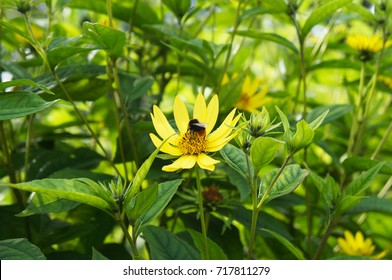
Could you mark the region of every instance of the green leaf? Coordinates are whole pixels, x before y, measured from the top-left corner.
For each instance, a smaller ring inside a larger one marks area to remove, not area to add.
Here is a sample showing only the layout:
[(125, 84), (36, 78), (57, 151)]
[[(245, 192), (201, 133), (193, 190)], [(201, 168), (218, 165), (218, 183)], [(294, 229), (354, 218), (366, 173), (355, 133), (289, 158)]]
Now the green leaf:
[(281, 36), (274, 33), (268, 33), (251, 30), (240, 30), (236, 32), (236, 35), (253, 38), (263, 40), (271, 41), (279, 44), (291, 50), (295, 53), (298, 53), (298, 49), (296, 47), (292, 42), (285, 38)]
[(331, 1), (325, 1), (323, 5), (320, 6), (314, 10), (313, 11), (307, 19), (303, 27), (302, 28), (302, 39), (304, 39), (308, 34), (314, 26), (318, 24), (330, 16), (338, 10), (349, 3), (353, 1), (351, 0), (333, 0)]
[(155, 200), (151, 207), (147, 208), (137, 219), (135, 223), (135, 227), (137, 228), (136, 234), (138, 235), (144, 226), (147, 225), (159, 215), (162, 214), (161, 213), (169, 203), (179, 187), (183, 180), (181, 179), (177, 179), (170, 181), (164, 182), (159, 184), (157, 190), (157, 195)]
[(51, 95), (55, 95), (55, 93), (54, 93), (44, 86), (36, 83), (34, 81), (26, 79), (17, 79), (19, 80), (14, 80), (6, 82), (2, 82), (0, 85), (0, 91), (4, 91), (6, 88), (16, 86), (16, 87), (23, 86), (28, 86), (37, 87), (39, 88), (46, 93), (50, 94)]
[[(350, 174), (359, 171), (365, 171), (370, 169), (377, 165), (379, 163), (378, 161), (363, 157), (353, 156), (354, 157), (347, 158), (342, 164), (343, 167), (347, 174)], [(384, 164), (381, 168), (379, 172), (381, 174), (392, 175), (392, 163), (390, 162)]]
[(34, 193), (33, 197), (27, 207), (21, 213), (16, 216), (20, 217), (24, 217), (33, 215), (37, 214), (66, 212), (77, 207), (80, 203), (70, 200), (60, 199), (57, 197), (50, 195), (43, 194), (39, 193)]
[[(239, 174), (240, 174), (248, 183), (251, 178), (248, 178), (248, 168), (246, 162), (246, 156), (244, 152), (240, 149), (230, 144), (227, 144), (220, 152), (220, 153), (224, 159), (227, 164)], [(250, 166), (251, 170), (251, 175), (253, 179), (254, 169), (253, 171), (253, 166)]]
[(370, 23), (374, 23), (376, 22), (376, 18), (374, 14), (369, 10), (361, 5), (356, 3), (350, 3), (346, 6), (347, 10), (347, 11), (354, 12), (361, 16), (362, 18)]
[(310, 176), (314, 184), (317, 188), (321, 195), (327, 207), (331, 207), (332, 203), (336, 200), (340, 192), (339, 186), (336, 182), (332, 177), (328, 175), (325, 179), (322, 178), (314, 172), (310, 172)]
[(65, 60), (74, 55), (91, 51), (95, 49), (96, 48), (91, 48), (75, 47), (67, 46), (65, 47), (58, 47), (47, 52), (47, 57), (52, 68), (53, 68), (58, 65), (64, 60)]
[(255, 173), (258, 174), (261, 169), (262, 168), (270, 163), (275, 157), (282, 143), (274, 138), (266, 137), (260, 137), (255, 139), (250, 149), (250, 157), (252, 161), (253, 165), (255, 169)]
[(130, 87), (128, 86), (124, 87), (122, 86), (126, 86), (120, 81), (121, 87), (122, 87), (122, 91), (126, 97), (126, 102), (131, 102), (145, 95), (150, 89), (154, 82), (154, 79), (151, 77), (141, 77), (132, 81), (132, 86)]
[(163, 0), (162, 2), (180, 19), (183, 17), (190, 8), (191, 6), (191, 0)]
[(292, 134), (290, 130), (290, 125), (287, 117), (276, 105), (275, 108), (277, 111), (279, 115), (282, 122), (282, 123), (284, 130), (284, 139), (286, 142), (290, 142), (291, 140), (291, 134)]
[[(227, 260), (227, 257), (223, 250), (218, 246), (215, 242), (208, 238), (208, 246), (209, 260)], [(201, 253), (202, 259), (206, 260), (206, 256), (204, 254), (204, 238), (202, 234), (201, 233), (191, 229), (188, 229), (188, 231), (191, 235), (195, 245)]]
[(130, 204), (131, 201), (134, 196), (139, 190), (147, 174), (151, 167), (151, 166), (160, 150), (161, 146), (168, 140), (166, 138), (162, 143), (160, 147), (156, 148), (154, 152), (149, 156), (137, 171), (131, 183), (131, 185), (127, 190), (124, 197), (124, 204), (126, 205)]
[(86, 178), (80, 178), (72, 180), (62, 179), (47, 179), (37, 180), (16, 184), (10, 184), (0, 183), (0, 185), (7, 186), (26, 191), (37, 192), (82, 203), (84, 203), (100, 209), (112, 215), (113, 211), (113, 207), (116, 203), (112, 197), (107, 195), (100, 185)]
[(310, 125), (304, 120), (302, 120), (297, 123), (296, 127), (296, 131), (293, 136), (292, 140), (288, 143), (293, 153), (294, 153), (304, 148), (309, 145), (312, 141), (314, 136), (314, 132)]
[(92, 260), (108, 260), (108, 258), (107, 258), (98, 251), (93, 247), (92, 250)]
[(119, 30), (108, 27), (100, 24), (95, 23), (83, 22), (83, 30), (85, 35), (93, 40), (96, 44), (107, 52), (114, 59), (122, 56), (123, 50), (125, 46), (126, 40), (125, 33)]
[(199, 254), (196, 249), (191, 246), (183, 240), (178, 237), (172, 233), (163, 228), (155, 226), (146, 226), (143, 230), (143, 237), (146, 241), (148, 245), (150, 253), (151, 259), (156, 260), (199, 260)]
[(328, 109), (326, 110), (310, 123), (309, 124), (310, 128), (313, 130), (315, 130), (323, 124), (324, 120), (329, 113), (329, 111)]
[(390, 199), (384, 198), (375, 197), (371, 196), (373, 197), (365, 197), (361, 199), (357, 205), (348, 212), (348, 214), (359, 214), (367, 212), (374, 212), (383, 213), (385, 214), (392, 215), (392, 202)]
[(25, 238), (21, 238), (17, 239), (9, 239), (0, 241), (0, 259), (3, 260), (45, 260), (46, 258), (39, 248), (31, 243)]
[[(265, 202), (269, 201), (273, 199), (287, 194), (295, 190), (299, 185), (306, 177), (309, 173), (308, 170), (303, 169), (302, 170), (298, 164), (293, 164), (285, 167), (283, 171), (270, 191), (267, 195)], [(259, 197), (262, 197), (278, 173), (280, 169), (277, 168), (270, 171), (262, 177), (260, 186), (259, 191)]]
[(243, 201), (248, 197), (251, 192), (250, 191), (249, 183), (246, 178), (242, 176), (237, 172), (232, 172), (231, 166), (225, 165), (223, 167), (224, 172), (227, 174), (230, 183), (236, 187), (240, 195), (240, 200)]
[(338, 59), (334, 60), (328, 60), (318, 61), (314, 64), (309, 67), (309, 71), (313, 71), (323, 69), (330, 69), (328, 68), (337, 69), (352, 69), (357, 70), (359, 71), (361, 67), (361, 63), (358, 61), (354, 61), (347, 59), (342, 59), (336, 60)]
[(135, 195), (132, 199), (130, 203), (127, 205), (125, 205), (125, 209), (129, 220), (132, 225), (133, 225), (137, 218), (151, 207), (155, 202), (157, 198), (158, 194), (158, 184), (153, 184), (153, 185)]
[(312, 126), (312, 122), (316, 120), (322, 113), (328, 111), (328, 114), (327, 114), (322, 122), (325, 126), (325, 124), (330, 123), (342, 117), (352, 111), (354, 107), (354, 105), (348, 104), (337, 104), (335, 105), (330, 105), (320, 106), (315, 108), (311, 111), (309, 113), (307, 116), (307, 122), (311, 124)]
[(304, 260), (306, 259), (302, 251), (291, 243), (291, 242), (281, 235), (271, 230), (270, 230), (263, 228), (261, 230), (266, 232), (270, 234), (275, 238), (282, 244), (299, 260)]
[(7, 120), (14, 119), (27, 116), (28, 115), (39, 112), (51, 106), (59, 100), (47, 102), (37, 95), (33, 93), (29, 92), (11, 92), (9, 93), (0, 93), (0, 120)]
[(31, 40), (29, 36), (27, 36), (25, 31), (23, 30), (21, 30), (9, 23), (1, 19), (0, 20), (0, 25), (1, 25), (5, 28), (20, 36), (27, 41), (30, 45), (34, 45), (33, 41)]
[(384, 163), (378, 163), (378, 164), (374, 166), (374, 167), (367, 171), (362, 173), (360, 176), (350, 183), (346, 189), (345, 188), (344, 195), (346, 195), (355, 196), (360, 195), (371, 185), (377, 174), (378, 174), (382, 167)]

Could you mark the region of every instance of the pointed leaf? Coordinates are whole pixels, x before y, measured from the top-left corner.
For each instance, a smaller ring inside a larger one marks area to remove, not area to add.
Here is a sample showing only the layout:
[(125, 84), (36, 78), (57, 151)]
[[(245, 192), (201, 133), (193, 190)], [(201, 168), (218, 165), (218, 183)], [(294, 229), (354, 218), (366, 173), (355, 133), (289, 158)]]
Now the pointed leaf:
[[(227, 260), (227, 257), (223, 250), (218, 246), (215, 242), (208, 238), (208, 246), (209, 260)], [(196, 247), (201, 252), (202, 258), (202, 259), (206, 259), (206, 257), (204, 254), (204, 238), (202, 234), (201, 233), (191, 229), (188, 229), (188, 231), (191, 235)]]
[(117, 58), (122, 55), (126, 40), (125, 33), (119, 30), (115, 29), (96, 23), (84, 22), (83, 27), (84, 34), (93, 40), (97, 45), (103, 49), (113, 58)]
[(0, 85), (0, 91), (4, 91), (6, 88), (10, 87), (29, 86), (36, 87), (47, 93), (51, 95), (56, 95), (53, 92), (44, 86), (36, 83), (36, 82), (33, 81), (28, 79), (16, 79), (18, 80), (14, 80), (6, 82), (2, 82)]
[(330, 123), (342, 117), (347, 114), (353, 110), (354, 106), (350, 104), (338, 104), (334, 105), (329, 105), (317, 107), (312, 110), (307, 116), (307, 121), (314, 130), (316, 128), (314, 128), (317, 123), (312, 124), (314, 123), (312, 122), (319, 118), (322, 113), (323, 112), (328, 111), (328, 114), (327, 114), (322, 122), (323, 125)]
[(250, 156), (257, 175), (261, 168), (269, 164), (275, 157), (282, 143), (274, 138), (266, 137), (260, 137), (255, 139), (251, 147), (250, 152)]
[[(250, 179), (248, 175), (248, 168), (246, 162), (246, 156), (244, 152), (240, 149), (230, 144), (227, 144), (220, 152), (222, 156), (225, 160), (227, 164), (239, 174), (247, 181), (249, 182)], [(253, 177), (254, 171), (252, 166), (250, 166), (251, 168), (251, 175), (253, 179)]]
[(151, 207), (155, 202), (157, 198), (158, 192), (158, 184), (153, 184), (153, 185), (135, 195), (129, 204), (125, 206), (126, 213), (131, 224), (132, 225), (133, 225), (137, 218)]
[(92, 250), (92, 260), (108, 260), (108, 258), (107, 258), (98, 251), (93, 247)]
[(18, 239), (9, 239), (0, 241), (0, 259), (3, 260), (45, 260), (46, 258), (39, 248), (31, 243), (25, 238)]
[(282, 122), (282, 123), (284, 130), (284, 139), (287, 143), (288, 142), (291, 140), (291, 136), (290, 125), (287, 117), (276, 105), (275, 108), (277, 111), (279, 115)]
[(281, 36), (274, 33), (268, 33), (260, 32), (252, 30), (240, 30), (236, 32), (236, 35), (258, 39), (263, 40), (271, 41), (279, 44), (291, 50), (295, 53), (299, 53), (297, 48), (292, 42), (285, 38)]
[(26, 191), (36, 192), (71, 200), (78, 202), (87, 204), (100, 209), (112, 215), (112, 208), (116, 203), (113, 198), (105, 194), (101, 186), (88, 179), (79, 178), (81, 179), (68, 180), (66, 179), (47, 179), (37, 180), (16, 184), (7, 184), (1, 183), (0, 185), (3, 185)]
[(325, 119), (329, 112), (329, 110), (325, 110), (325, 111), (309, 124), (310, 128), (313, 130), (315, 130), (323, 124), (324, 119)]
[(27, 116), (28, 115), (39, 112), (51, 106), (59, 100), (47, 102), (37, 95), (33, 93), (29, 92), (10, 92), (8, 93), (0, 93), (0, 120), (7, 120), (14, 119)]
[[(301, 169), (298, 164), (293, 164), (287, 166), (279, 177), (274, 185), (268, 194), (266, 200), (266, 202), (278, 197), (285, 195), (295, 190), (299, 185), (306, 177), (309, 173), (309, 170)], [(270, 185), (280, 170), (278, 168), (270, 171), (264, 175), (261, 181), (259, 192), (259, 197), (262, 197), (267, 189)]]
[(304, 39), (308, 34), (314, 26), (318, 24), (349, 3), (353, 1), (351, 0), (331, 0), (333, 1), (328, 1), (324, 2), (324, 4), (315, 9), (310, 15), (307, 19), (302, 29), (302, 38)]
[(314, 136), (314, 132), (312, 128), (311, 128), (309, 124), (307, 124), (305, 120), (302, 120), (297, 123), (296, 127), (296, 131), (292, 139), (289, 143), (289, 145), (292, 149), (293, 152), (296, 152), (304, 148), (309, 145), (312, 141)]
[(298, 260), (306, 260), (306, 259), (302, 251), (291, 243), (291, 242), (281, 235), (271, 230), (270, 230), (263, 228), (261, 230), (266, 232), (270, 234), (286, 247)]
[(151, 259), (156, 260), (195, 260), (199, 259), (199, 254), (196, 249), (191, 246), (183, 240), (178, 237), (172, 233), (163, 228), (155, 226), (146, 226), (143, 230), (143, 237), (146, 241), (148, 245), (150, 253)]
[(371, 185), (377, 174), (378, 174), (382, 167), (384, 163), (381, 162), (376, 165), (368, 171), (364, 172), (357, 178), (349, 184), (347, 188), (345, 189), (344, 194), (345, 195), (355, 196), (360, 195)]
[[(379, 163), (378, 161), (363, 157), (353, 156), (354, 157), (347, 158), (342, 164), (343, 167), (347, 174), (350, 174), (359, 171), (365, 171), (370, 169), (375, 166)], [(389, 162), (384, 164), (381, 168), (379, 172), (381, 174), (392, 175), (392, 162)]]

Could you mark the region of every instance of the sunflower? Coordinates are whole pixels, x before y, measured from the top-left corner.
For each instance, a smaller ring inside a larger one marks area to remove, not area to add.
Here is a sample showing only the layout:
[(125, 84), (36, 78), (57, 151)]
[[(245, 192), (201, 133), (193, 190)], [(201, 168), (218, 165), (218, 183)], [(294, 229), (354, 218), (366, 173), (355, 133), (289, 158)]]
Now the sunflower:
[(205, 99), (202, 94), (198, 94), (194, 106), (192, 119), (190, 119), (188, 111), (185, 105), (179, 96), (175, 96), (173, 113), (178, 132), (172, 127), (160, 109), (154, 105), (151, 116), (154, 127), (158, 136), (150, 132), (150, 137), (155, 146), (158, 147), (162, 144), (163, 140), (168, 139), (161, 147), (161, 151), (177, 158), (172, 164), (164, 166), (162, 170), (169, 172), (173, 172), (182, 169), (190, 169), (197, 163), (200, 168), (213, 171), (216, 165), (219, 161), (212, 158), (206, 153), (216, 152), (222, 149), (238, 132), (233, 130), (241, 115), (235, 116), (236, 112), (235, 108), (231, 111), (220, 126), (214, 131), (212, 131), (217, 121), (219, 110), (219, 103), (218, 96), (214, 94), (207, 106)]
[[(352, 35), (347, 37), (347, 44), (352, 48), (358, 51), (360, 56), (361, 61), (366, 61), (370, 60), (373, 56), (375, 54), (379, 52), (380, 52), (383, 47), (383, 41), (381, 37), (377, 35), (371, 36), (372, 37), (367, 37), (363, 35)], [(391, 41), (387, 41), (385, 45), (385, 49), (391, 45)]]
[(383, 251), (376, 255), (372, 255), (375, 249), (371, 239), (369, 238), (364, 239), (364, 237), (362, 233), (358, 231), (355, 236), (350, 232), (346, 230), (344, 233), (345, 238), (338, 238), (338, 242), (340, 246), (342, 252), (347, 255), (354, 256), (364, 256), (371, 257), (376, 259), (380, 259), (384, 257), (387, 252)]
[[(248, 74), (244, 80), (241, 90), (241, 94), (239, 98), (235, 103), (235, 107), (241, 110), (251, 112), (257, 112), (259, 108), (271, 101), (271, 98), (267, 97), (268, 88), (265, 86), (262, 87), (263, 81), (257, 79), (252, 81)], [(225, 74), (222, 81), (222, 85), (226, 85), (229, 81), (229, 77)], [(237, 73), (234, 73), (232, 77), (234, 79), (238, 77)]]

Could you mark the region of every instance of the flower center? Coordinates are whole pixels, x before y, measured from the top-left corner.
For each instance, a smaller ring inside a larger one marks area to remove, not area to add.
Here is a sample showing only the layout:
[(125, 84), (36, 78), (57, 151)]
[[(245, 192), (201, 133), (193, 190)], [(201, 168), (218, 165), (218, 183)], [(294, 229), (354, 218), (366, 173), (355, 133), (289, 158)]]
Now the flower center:
[(206, 136), (194, 131), (190, 130), (188, 130), (180, 139), (178, 144), (180, 149), (183, 154), (191, 155), (198, 154), (205, 152), (206, 146)]

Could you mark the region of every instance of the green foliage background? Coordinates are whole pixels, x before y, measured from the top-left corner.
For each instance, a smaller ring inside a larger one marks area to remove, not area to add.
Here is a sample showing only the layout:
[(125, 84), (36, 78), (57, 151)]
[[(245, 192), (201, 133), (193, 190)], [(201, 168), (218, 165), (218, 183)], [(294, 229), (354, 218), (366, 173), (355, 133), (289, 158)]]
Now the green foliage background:
[[(214, 0), (210, 1), (170, 0), (98, 0), (94, 1), (76, 0), (2, 0), (0, 8), (0, 142), (0, 259), (195, 259), (206, 258), (199, 221), (195, 173), (191, 171), (167, 173), (160, 170), (169, 161), (159, 156), (148, 135), (154, 131), (150, 116), (153, 104), (157, 104), (171, 121), (174, 97), (179, 94), (191, 105), (199, 92), (219, 95), (221, 121), (241, 97), (244, 78), (261, 81), (271, 99), (266, 106), (272, 124), (282, 123), (254, 141), (248, 155), (241, 141), (233, 141), (214, 156), (221, 161), (214, 172), (203, 171), (201, 181), (204, 189), (218, 188), (221, 200), (203, 202), (208, 222), (209, 258), (218, 259), (326, 259), (347, 258), (339, 248), (337, 240), (347, 230), (353, 233), (360, 231), (374, 242), (376, 252), (387, 250), (386, 258), (391, 259), (392, 221), (391, 181), (392, 169), (392, 48), (390, 44), (392, 28), (392, 2), (388, 0), (327, 0), (323, 1), (293, 0)], [(357, 50), (347, 45), (347, 37), (356, 33), (369, 37), (377, 33), (385, 44), (383, 48), (373, 54)], [(252, 198), (261, 199), (266, 192), (265, 201), (256, 220), (252, 222)], [(252, 225), (255, 221), (256, 235), (253, 252), (248, 256)], [(260, 185), (256, 190), (260, 197), (251, 196), (251, 180)], [(250, 121), (250, 112), (243, 111), (244, 117)], [(221, 83), (226, 74), (229, 78), (228, 84)], [(279, 169), (284, 170), (275, 184)]]

